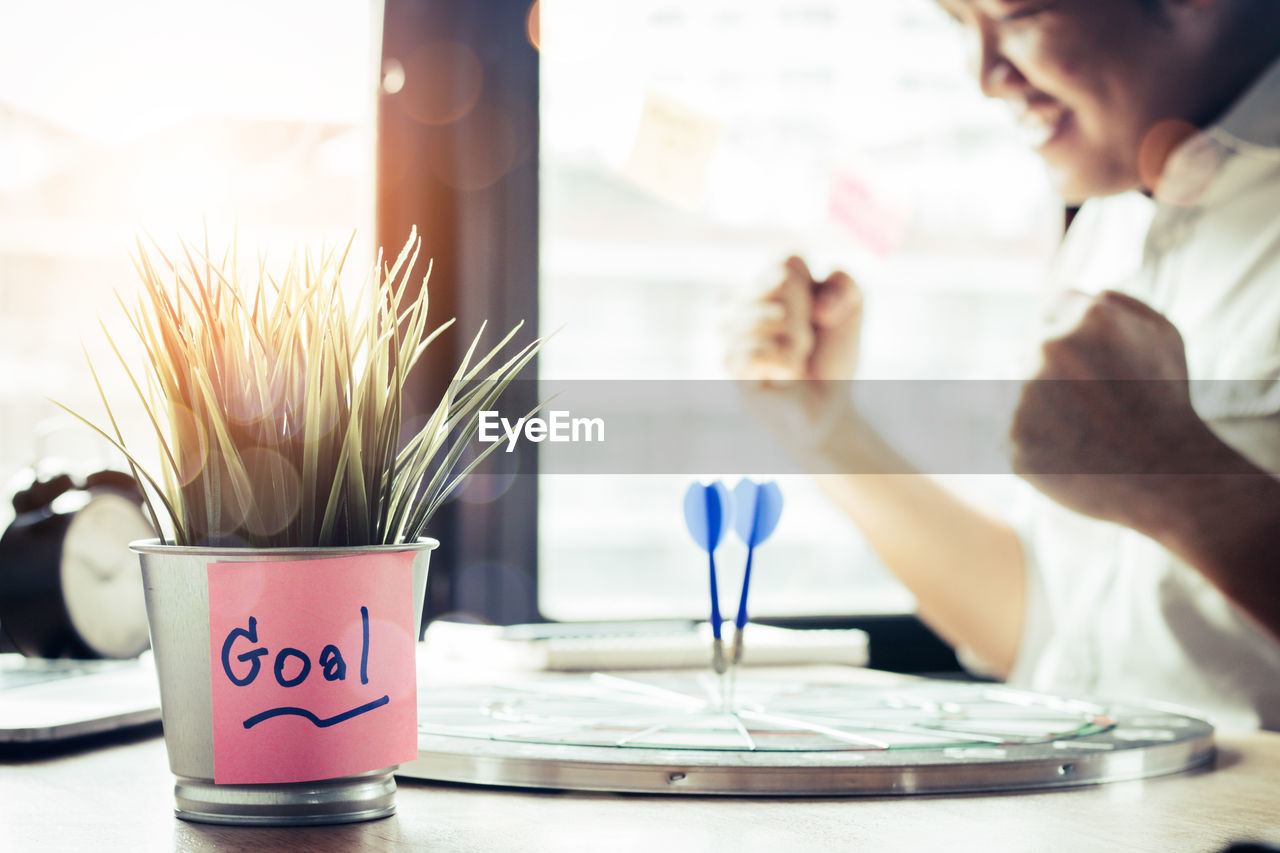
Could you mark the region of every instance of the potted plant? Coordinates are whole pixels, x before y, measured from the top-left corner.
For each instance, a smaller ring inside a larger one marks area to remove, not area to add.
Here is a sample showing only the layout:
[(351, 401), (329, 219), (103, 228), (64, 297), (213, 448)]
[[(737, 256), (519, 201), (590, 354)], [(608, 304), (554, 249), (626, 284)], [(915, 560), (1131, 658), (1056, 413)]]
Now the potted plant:
[(135, 264), (144, 287), (128, 318), (147, 356), (138, 370), (107, 335), (159, 439), (159, 472), (144, 466), (129, 448), (97, 373), (92, 373), (107, 410), (108, 425), (93, 427), (124, 453), (145, 492), (147, 510), (161, 538), (133, 544), (141, 557), (150, 632), (160, 683), (164, 726), (179, 817), (210, 822), (276, 824), (332, 823), (381, 817), (394, 812), (394, 764), (416, 757), (416, 692), (413, 660), (430, 552), (439, 543), (423, 536), (432, 514), (484, 455), (467, 456), (479, 417), (537, 352), (538, 340), (500, 359), (519, 326), (484, 353), (476, 337), (424, 427), (401, 441), (406, 375), (450, 322), (428, 331), (426, 278), (415, 295), (409, 282), (420, 248), (415, 233), (392, 265), (377, 264), (352, 303), (339, 283), (348, 252), (296, 256), (277, 278), (260, 265), (256, 282), (242, 287), (232, 251), (219, 260), (185, 246), (180, 261), (139, 243)]

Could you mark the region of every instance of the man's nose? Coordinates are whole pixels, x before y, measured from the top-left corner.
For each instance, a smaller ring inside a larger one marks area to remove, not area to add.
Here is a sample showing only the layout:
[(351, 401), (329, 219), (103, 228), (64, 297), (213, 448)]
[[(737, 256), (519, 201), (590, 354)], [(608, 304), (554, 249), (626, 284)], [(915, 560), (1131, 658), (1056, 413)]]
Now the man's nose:
[(968, 50), (971, 68), (983, 94), (990, 98), (1003, 99), (1020, 92), (1026, 85), (1026, 79), (1002, 51), (999, 36), (994, 27), (981, 25), (971, 29)]

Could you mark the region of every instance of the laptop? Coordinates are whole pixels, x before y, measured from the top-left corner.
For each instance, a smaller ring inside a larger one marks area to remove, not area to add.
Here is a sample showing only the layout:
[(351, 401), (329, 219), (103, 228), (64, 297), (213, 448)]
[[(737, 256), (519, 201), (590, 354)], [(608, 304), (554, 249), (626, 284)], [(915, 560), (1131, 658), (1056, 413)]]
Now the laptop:
[(149, 652), (139, 658), (127, 660), (81, 660), (28, 658), (18, 654), (0, 654), (0, 744), (44, 743), (109, 732), (156, 722), (161, 719), (159, 688), (154, 663)]

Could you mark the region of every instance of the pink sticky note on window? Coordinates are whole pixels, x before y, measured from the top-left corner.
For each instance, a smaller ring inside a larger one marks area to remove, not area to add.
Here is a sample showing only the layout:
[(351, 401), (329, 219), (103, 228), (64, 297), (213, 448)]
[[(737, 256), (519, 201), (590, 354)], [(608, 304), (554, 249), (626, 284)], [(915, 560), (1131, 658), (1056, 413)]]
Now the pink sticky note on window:
[(217, 784), (272, 783), (312, 781), (374, 770), (417, 758), (416, 684), (412, 552), (392, 552), (337, 558), (293, 561), (212, 563), (208, 565), (214, 776)]
[(880, 257), (890, 257), (905, 243), (910, 224), (911, 212), (907, 205), (878, 190), (871, 181), (860, 175), (846, 171), (835, 174), (828, 202), (828, 216), (842, 227), (853, 237)]

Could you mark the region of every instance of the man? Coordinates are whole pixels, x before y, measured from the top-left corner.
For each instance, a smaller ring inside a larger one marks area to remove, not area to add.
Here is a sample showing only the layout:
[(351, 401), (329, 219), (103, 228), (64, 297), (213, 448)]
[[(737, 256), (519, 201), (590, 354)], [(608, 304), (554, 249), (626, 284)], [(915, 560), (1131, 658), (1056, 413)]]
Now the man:
[[(1011, 431), (1015, 469), (1053, 500), (1019, 529), (967, 505), (924, 476), (898, 474), (906, 465), (846, 400), (821, 383), (763, 382), (756, 393), (799, 411), (812, 428), (799, 448), (815, 472), (842, 472), (818, 480), (917, 599), (920, 613), (940, 634), (997, 675), (1041, 689), (1179, 702), (1198, 708), (1221, 724), (1280, 728), (1280, 484), (1265, 471), (1280, 471), (1280, 403), (1274, 382), (1280, 368), (1280, 2), (1261, 0), (938, 0), (972, 40), (981, 90), (1014, 108), (1068, 203), (1085, 203), (1063, 247), (1059, 276), (1082, 286), (1110, 286), (1088, 301), (1073, 329), (1044, 343), (1040, 370), (1023, 392)], [(862, 302), (852, 279), (841, 271), (819, 281), (794, 257), (730, 359), (739, 378), (765, 380), (848, 378), (856, 365)], [(1092, 270), (1097, 240), (1114, 239), (1137, 220), (1146, 226), (1130, 247), (1142, 260), (1126, 273)], [(1189, 379), (1220, 380), (1195, 407)]]

